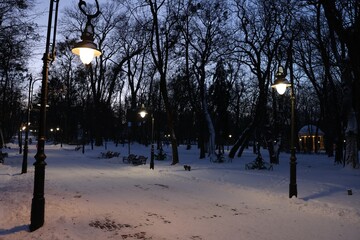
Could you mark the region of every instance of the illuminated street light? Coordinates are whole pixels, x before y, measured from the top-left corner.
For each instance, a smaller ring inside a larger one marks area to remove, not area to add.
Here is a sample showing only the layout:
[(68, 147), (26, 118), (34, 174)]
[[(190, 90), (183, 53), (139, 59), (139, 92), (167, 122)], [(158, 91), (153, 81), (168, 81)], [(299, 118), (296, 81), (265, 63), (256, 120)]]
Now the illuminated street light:
[[(46, 45), (45, 52), (43, 56), (43, 62), (42, 81), (41, 94), (40, 115), (38, 136), (37, 151), (35, 157), (36, 161), (34, 164), (35, 168), (34, 179), (34, 188), (31, 209), (31, 218), (30, 231), (34, 231), (43, 226), (45, 214), (45, 201), (44, 194), (46, 157), (44, 149), (45, 149), (46, 110), (47, 102), (47, 92), (49, 69), (49, 63), (55, 60), (55, 52), (56, 34), (59, 0), (50, 0), (48, 24), (47, 29)], [(91, 24), (91, 19), (99, 15), (100, 14), (98, 1), (95, 0), (97, 9), (96, 13), (92, 15), (86, 13), (83, 7), (86, 7), (86, 1), (80, 0), (78, 5), (80, 9), (87, 17), (87, 22), (86, 27), (82, 35), (82, 42), (76, 45), (76, 47), (72, 52), (79, 55), (80, 51), (75, 50), (80, 48), (89, 47), (93, 49), (93, 56), (98, 56), (102, 53), (96, 49), (96, 44), (93, 43), (93, 33), (94, 28)], [(53, 13), (55, 13), (55, 17), (53, 21)], [(89, 58), (85, 63), (89, 64)], [(51, 52), (50, 51), (50, 46), (52, 47)], [(54, 22), (54, 27), (51, 26)], [(53, 7), (55, 2), (55, 8)], [(94, 50), (94, 44), (96, 51)], [(85, 51), (81, 51), (81, 53)]]
[(282, 67), (280, 66), (278, 69), (277, 73), (275, 75), (276, 78), (274, 84), (273, 83), (272, 88), (275, 88), (277, 92), (281, 95), (283, 95), (288, 87), (292, 86), (291, 85), (287, 80), (285, 77), (287, 75), (285, 75)]
[[(151, 148), (151, 152), (150, 165), (150, 169), (153, 169), (154, 171), (154, 118), (152, 113), (151, 116)], [(139, 114), (141, 118), (145, 118), (148, 113), (145, 107), (143, 103), (139, 112)]]
[[(296, 165), (297, 165), (295, 152), (295, 150), (296, 152), (294, 139), (295, 135), (295, 96), (294, 91), (293, 76), (291, 76), (291, 83), (288, 82), (285, 75), (282, 67), (279, 67), (279, 68), (276, 74), (276, 79), (272, 87), (276, 89), (279, 94), (281, 95), (285, 93), (287, 87), (290, 87), (291, 109), (291, 145), (290, 168), (290, 173), (289, 196), (290, 199), (293, 196), (297, 197), (297, 193), (296, 172)], [(292, 74), (292, 72), (289, 73)]]
[(81, 37), (82, 41), (76, 44), (72, 51), (74, 54), (80, 56), (81, 61), (86, 65), (90, 63), (94, 58), (100, 56), (101, 54), (100, 50), (97, 49), (97, 45), (94, 42), (94, 27), (91, 23), (91, 19), (97, 17), (100, 13), (99, 8), (98, 1), (96, 1), (97, 10), (98, 10), (96, 13), (91, 15), (86, 13), (82, 6), (86, 6), (86, 5), (85, 1), (80, 0), (79, 3), (79, 7), (82, 12), (87, 16), (87, 22), (84, 30), (82, 33)]
[(139, 114), (141, 118), (146, 118), (144, 117), (148, 114), (144, 105), (143, 103), (140, 109)]

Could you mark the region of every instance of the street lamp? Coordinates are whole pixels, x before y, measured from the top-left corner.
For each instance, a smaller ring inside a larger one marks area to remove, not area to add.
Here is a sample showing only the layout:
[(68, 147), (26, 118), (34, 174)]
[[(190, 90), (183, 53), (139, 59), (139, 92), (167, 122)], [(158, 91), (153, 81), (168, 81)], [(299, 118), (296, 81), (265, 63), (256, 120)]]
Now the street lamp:
[(297, 193), (296, 172), (296, 164), (297, 166), (295, 151), (295, 144), (294, 140), (295, 134), (295, 101), (294, 86), (293, 81), (292, 72), (290, 72), (291, 75), (290, 80), (291, 78), (291, 83), (288, 82), (285, 75), (282, 67), (280, 66), (276, 74), (276, 79), (272, 87), (276, 89), (279, 94), (282, 95), (285, 93), (287, 87), (290, 87), (291, 109), (291, 145), (290, 168), (290, 173), (289, 196), (290, 199), (293, 196), (297, 197)]
[(148, 113), (144, 105), (145, 104), (142, 104), (140, 109), (139, 114), (141, 118), (145, 118), (145, 117)]
[(97, 49), (97, 45), (94, 42), (94, 27), (91, 23), (91, 19), (96, 17), (100, 14), (98, 1), (96, 0), (97, 12), (94, 14), (87, 14), (85, 10), (81, 7), (86, 5), (85, 1), (81, 0), (79, 2), (79, 7), (82, 13), (84, 13), (87, 17), (87, 22), (84, 31), (82, 32), (81, 39), (82, 41), (76, 44), (72, 50), (73, 53), (80, 56), (81, 61), (85, 64), (89, 64), (94, 58), (100, 56), (101, 54), (100, 50)]
[(27, 167), (28, 149), (28, 139), (30, 123), (30, 119), (32, 100), (32, 96), (34, 83), (39, 80), (41, 80), (40, 78), (33, 81), (32, 75), (31, 77), (30, 75), (29, 90), (28, 97), (27, 116), (27, 120), (25, 132), (24, 149), (23, 156), (22, 169), (21, 173), (27, 173)]
[[(62, 149), (62, 129), (59, 128), (61, 127), (57, 127), (56, 130), (56, 136), (57, 140), (60, 140), (60, 146)], [(60, 133), (60, 138), (59, 136)]]
[(25, 131), (25, 126), (21, 126), (19, 129), (18, 135), (19, 139), (18, 138), (19, 148), (19, 154), (22, 154), (22, 135), (23, 133), (21, 132)]
[[(151, 148), (150, 169), (153, 169), (154, 171), (154, 118), (152, 113), (151, 116)], [(142, 117), (140, 118), (145, 118), (145, 117), (148, 113), (145, 107), (143, 103), (139, 112), (139, 115)]]
[(231, 145), (231, 140), (232, 136), (230, 133), (228, 136), (228, 149), (226, 150), (229, 150), (229, 146)]
[[(45, 203), (44, 192), (46, 157), (44, 150), (45, 148), (45, 140), (47, 93), (49, 66), (50, 62), (55, 61), (55, 46), (57, 22), (58, 8), (59, 0), (50, 0), (49, 13), (47, 32), (46, 45), (45, 52), (43, 56), (43, 66), (42, 77), (41, 96), (40, 113), (38, 137), (37, 152), (35, 158), (34, 188), (31, 209), (31, 218), (30, 231), (34, 231), (43, 226), (44, 222)], [(95, 0), (97, 9), (96, 13), (92, 15), (86, 13), (83, 7), (86, 7), (86, 1), (80, 0), (78, 5), (80, 9), (87, 17), (87, 22), (86, 27), (82, 35), (82, 42), (76, 45), (77, 48), (82, 47), (92, 47), (93, 56), (98, 56), (102, 53), (94, 50), (94, 45), (96, 50), (96, 44), (92, 42), (93, 38), (93, 27), (90, 20), (100, 14), (98, 1)], [(78, 51), (74, 50), (73, 53), (77, 54), (81, 54), (85, 51)], [(56, 14), (53, 22), (53, 12)], [(50, 50), (50, 46), (52, 46), (51, 53)], [(54, 27), (51, 26), (54, 22)], [(55, 10), (54, 7), (54, 2), (55, 4)], [(52, 43), (51, 41), (52, 36)]]

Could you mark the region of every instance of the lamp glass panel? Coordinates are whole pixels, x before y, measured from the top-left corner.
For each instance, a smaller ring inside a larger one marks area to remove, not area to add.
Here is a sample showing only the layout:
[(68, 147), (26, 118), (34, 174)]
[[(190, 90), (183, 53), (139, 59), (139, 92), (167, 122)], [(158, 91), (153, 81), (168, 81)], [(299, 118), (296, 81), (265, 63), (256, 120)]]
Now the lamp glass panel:
[(281, 84), (277, 84), (275, 87), (277, 91), (280, 95), (283, 95), (285, 92), (288, 85), (286, 84), (280, 83)]
[(94, 53), (94, 49), (88, 48), (79, 48), (79, 53), (81, 61), (85, 64), (89, 64), (93, 59), (95, 54)]
[(147, 113), (144, 111), (143, 111), (139, 112), (139, 113), (142, 119), (143, 118), (145, 117)]

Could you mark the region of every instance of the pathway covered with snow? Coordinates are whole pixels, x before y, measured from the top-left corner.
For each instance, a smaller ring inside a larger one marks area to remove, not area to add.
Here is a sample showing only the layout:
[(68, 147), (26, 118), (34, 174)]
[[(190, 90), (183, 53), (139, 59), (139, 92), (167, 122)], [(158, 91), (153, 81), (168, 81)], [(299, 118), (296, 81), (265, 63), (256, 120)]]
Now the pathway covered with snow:
[[(148, 165), (133, 166), (122, 162), (122, 158), (127, 152), (127, 146), (121, 147), (109, 146), (107, 150), (120, 151), (120, 158), (103, 159), (99, 157), (104, 148), (95, 150), (75, 151), (73, 146), (46, 146), (47, 160), (45, 194), (46, 204), (45, 223), (43, 227), (32, 233), (28, 232), (34, 175), (33, 162), (34, 149), (32, 145), (29, 160), (28, 174), (20, 174), (22, 157), (16, 150), (9, 150), (9, 156), (0, 167), (0, 239), (32, 239), (55, 240), (60, 239), (137, 239), (170, 240), (177, 239), (206, 240), (231, 239), (258, 240), (266, 239), (287, 240), (319, 239), (336, 240), (343, 239), (354, 240), (360, 237), (360, 171), (333, 165), (332, 160), (323, 155), (298, 155), (298, 198), (288, 199), (288, 154), (281, 154), (280, 165), (274, 167), (274, 171), (260, 170), (245, 170), (244, 165), (256, 157), (250, 152), (246, 152), (242, 158), (234, 159), (232, 163), (212, 163), (208, 160), (199, 160), (197, 150), (186, 151), (184, 146), (179, 147), (181, 165), (170, 166), (170, 161), (155, 161), (155, 170), (150, 170)], [(135, 154), (149, 155), (151, 149), (140, 146), (132, 146)], [(191, 165), (191, 171), (184, 171), (183, 164)], [(347, 195), (347, 188), (351, 188), (354, 195)]]

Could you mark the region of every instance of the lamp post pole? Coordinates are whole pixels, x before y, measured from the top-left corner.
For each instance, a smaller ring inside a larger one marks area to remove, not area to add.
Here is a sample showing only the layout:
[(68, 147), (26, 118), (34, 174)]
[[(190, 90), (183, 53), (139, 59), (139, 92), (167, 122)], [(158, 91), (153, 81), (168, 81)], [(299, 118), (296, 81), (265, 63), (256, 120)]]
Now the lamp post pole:
[(295, 152), (296, 152), (295, 144), (294, 140), (295, 134), (295, 97), (293, 89), (293, 83), (291, 83), (291, 133), (291, 147), (290, 166), (290, 175), (289, 194), (289, 199), (293, 196), (297, 197), (297, 187), (296, 178), (297, 180), (296, 171), (296, 165), (297, 165)]
[(153, 169), (154, 171), (154, 117), (152, 113), (151, 116), (151, 123), (152, 121), (151, 130), (151, 154), (150, 165), (150, 169)]
[[(32, 203), (31, 210), (31, 218), (30, 231), (34, 231), (43, 226), (44, 222), (45, 203), (44, 192), (45, 170), (46, 163), (45, 161), (46, 157), (44, 149), (45, 147), (45, 131), (46, 115), (47, 93), (48, 78), (49, 68), (49, 64), (54, 58), (54, 52), (50, 53), (50, 44), (52, 32), (52, 21), (54, 5), (54, 0), (50, 1), (48, 24), (45, 52), (43, 56), (43, 64), (42, 81), (41, 94), (40, 113), (39, 130), (38, 135), (37, 152), (35, 156), (36, 161), (34, 164), (35, 168), (34, 181), (34, 187)], [(58, 12), (58, 5), (59, 1), (56, 1), (55, 14), (55, 24), (53, 36), (54, 36), (53, 46), (55, 42), (57, 14)], [(54, 51), (54, 45), (53, 48)]]
[(297, 161), (295, 153), (296, 152), (295, 143), (295, 98), (293, 73), (292, 52), (290, 55), (290, 87), (291, 107), (291, 146), (290, 167), (290, 174), (289, 195), (289, 199), (293, 196), (297, 197), (297, 176), (296, 171), (297, 165)]
[(33, 84), (37, 81), (42, 79), (37, 79), (33, 81), (32, 76), (30, 76), (29, 89), (28, 97), (27, 116), (27, 120), (25, 132), (24, 148), (23, 152), (23, 156), (22, 169), (21, 173), (27, 173), (27, 169), (28, 161), (27, 163), (28, 155), (28, 140), (30, 121), (31, 108), (32, 100)]

